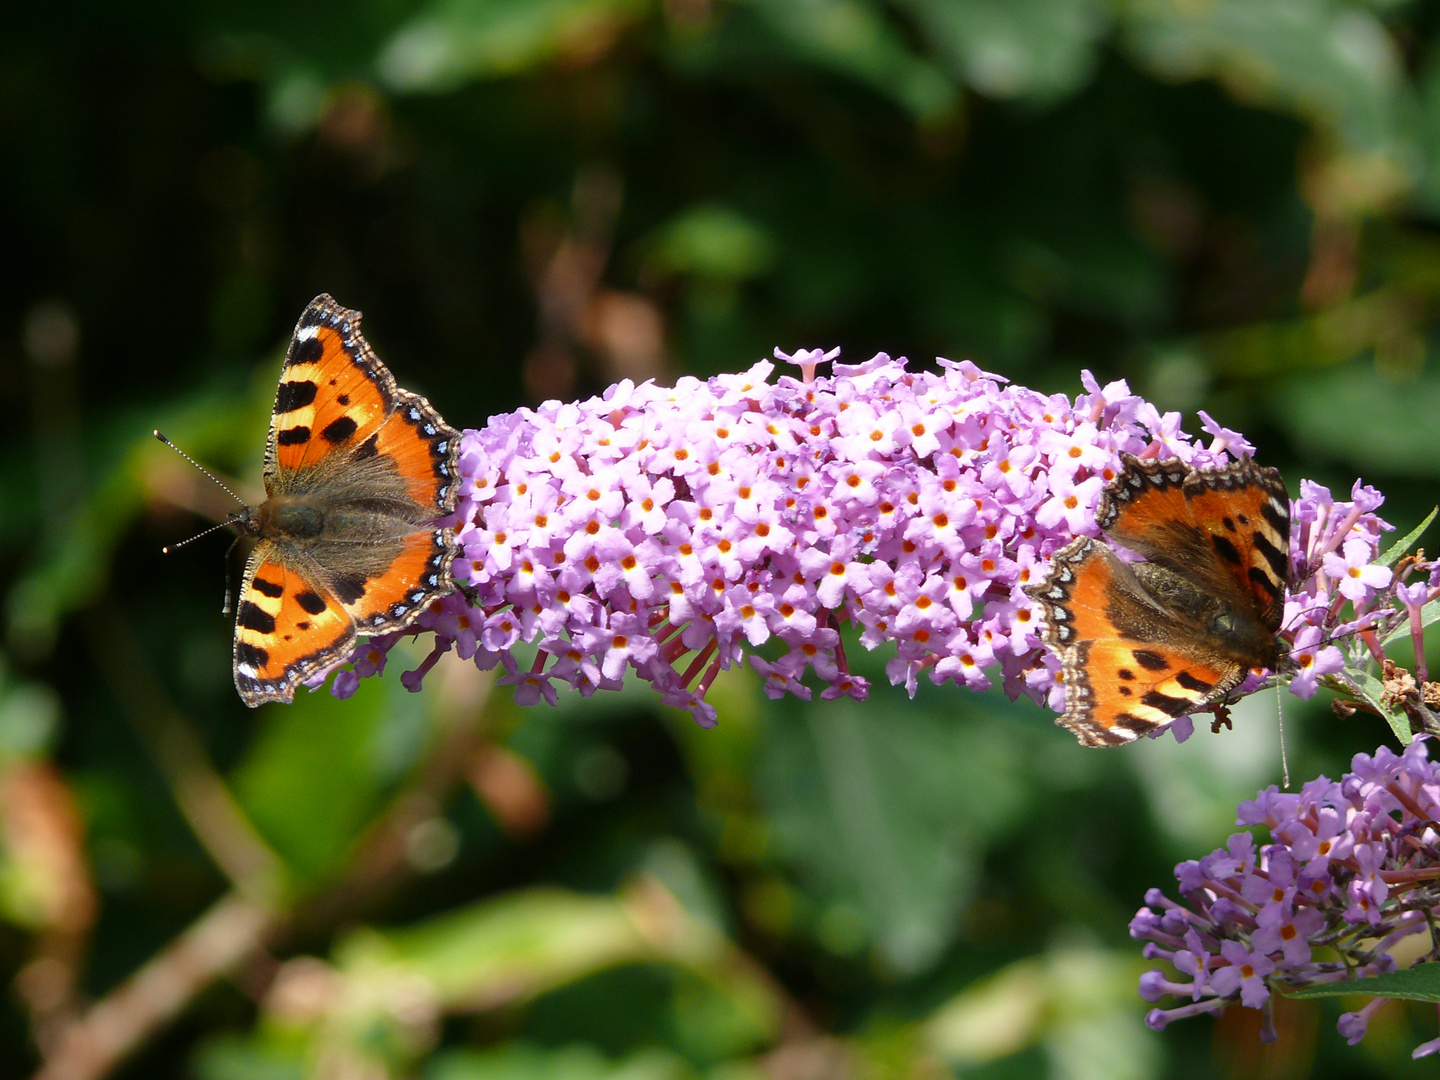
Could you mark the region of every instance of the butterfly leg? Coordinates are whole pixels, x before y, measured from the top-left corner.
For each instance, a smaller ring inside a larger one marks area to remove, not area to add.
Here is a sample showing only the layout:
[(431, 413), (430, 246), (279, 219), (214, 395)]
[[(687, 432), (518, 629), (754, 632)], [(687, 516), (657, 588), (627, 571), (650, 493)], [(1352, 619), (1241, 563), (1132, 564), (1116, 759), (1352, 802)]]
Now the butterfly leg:
[(1211, 725), (1211, 734), (1217, 734), (1222, 730), (1233, 730), (1233, 726), (1230, 709), (1224, 703), (1215, 703), (1211, 709), (1214, 715)]

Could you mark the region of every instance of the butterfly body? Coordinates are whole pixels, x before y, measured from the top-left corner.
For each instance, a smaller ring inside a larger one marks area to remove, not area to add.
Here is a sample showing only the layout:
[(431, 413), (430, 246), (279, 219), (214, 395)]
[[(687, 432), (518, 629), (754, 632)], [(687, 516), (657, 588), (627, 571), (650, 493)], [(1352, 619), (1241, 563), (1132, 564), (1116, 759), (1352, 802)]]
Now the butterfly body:
[(452, 532), (441, 523), (454, 509), (458, 435), (423, 398), (399, 388), (359, 332), (360, 315), (321, 295), (308, 306), (297, 325), (278, 388), (265, 459), (266, 501), (231, 514), (230, 525), (258, 541), (247, 564), (237, 611), (234, 658), (236, 688), (247, 705), (292, 700), (296, 685), (344, 657), (360, 632), (381, 633), (405, 627), (433, 600), (453, 589), (450, 567), (456, 548)]
[(1253, 669), (1279, 669), (1285, 662), (1284, 644), (1277, 637), (1288, 579), (1289, 501), (1279, 473), (1245, 458), (1218, 469), (1191, 469), (1177, 459), (1146, 461), (1122, 454), (1122, 471), (1103, 493), (1095, 519), (1110, 539), (1146, 558), (1144, 562), (1126, 563), (1107, 543), (1080, 537), (1055, 553), (1047, 578), (1026, 591), (1042, 605), (1042, 639), (1061, 657), (1067, 709), (1059, 721), (1088, 746), (1117, 745), (1164, 728), (1179, 717), (1222, 699)]

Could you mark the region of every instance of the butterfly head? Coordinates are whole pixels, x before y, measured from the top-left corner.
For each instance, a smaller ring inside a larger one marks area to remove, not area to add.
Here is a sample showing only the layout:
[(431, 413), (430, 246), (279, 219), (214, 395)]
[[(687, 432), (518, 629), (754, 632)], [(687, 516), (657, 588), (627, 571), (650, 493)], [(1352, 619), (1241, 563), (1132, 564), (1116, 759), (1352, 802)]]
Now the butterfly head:
[(260, 519), (260, 508), (247, 505), (238, 510), (229, 512), (226, 517), (225, 525), (236, 531), (240, 534), (252, 538), (259, 538), (262, 534), (263, 529)]
[(245, 536), (279, 541), (294, 542), (317, 539), (327, 532), (327, 523), (333, 527), (325, 500), (314, 497), (273, 496), (257, 506), (244, 508), (229, 515), (226, 522)]

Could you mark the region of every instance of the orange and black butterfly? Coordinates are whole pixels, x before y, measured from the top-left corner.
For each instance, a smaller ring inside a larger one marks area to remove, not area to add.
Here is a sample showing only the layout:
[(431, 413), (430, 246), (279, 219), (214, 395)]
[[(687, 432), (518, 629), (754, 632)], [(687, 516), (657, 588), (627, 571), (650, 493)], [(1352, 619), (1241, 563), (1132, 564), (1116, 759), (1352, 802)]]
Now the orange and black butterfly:
[(264, 467), (265, 501), (232, 514), (229, 523), (257, 541), (247, 565), (236, 612), (233, 677), (246, 705), (292, 701), (296, 685), (343, 658), (360, 633), (378, 634), (405, 627), (433, 600), (453, 590), (450, 566), (457, 547), (445, 520), (454, 510), (459, 436), (424, 398), (400, 388), (360, 334), (360, 314), (321, 294), (300, 316), (282, 371), (268, 437)]
[(1042, 639), (1061, 657), (1066, 710), (1058, 721), (1088, 746), (1116, 746), (1159, 731), (1178, 718), (1223, 699), (1253, 669), (1277, 670), (1284, 662), (1284, 644), (1277, 638), (1289, 576), (1289, 499), (1278, 470), (1259, 466), (1246, 456), (1221, 468), (1193, 469), (1177, 459), (1144, 461), (1122, 454), (1122, 472), (1104, 489), (1095, 520), (1110, 539), (1145, 558), (1144, 562), (1126, 563), (1104, 542), (1081, 537), (1055, 553), (1047, 578), (1025, 590), (1043, 609)]

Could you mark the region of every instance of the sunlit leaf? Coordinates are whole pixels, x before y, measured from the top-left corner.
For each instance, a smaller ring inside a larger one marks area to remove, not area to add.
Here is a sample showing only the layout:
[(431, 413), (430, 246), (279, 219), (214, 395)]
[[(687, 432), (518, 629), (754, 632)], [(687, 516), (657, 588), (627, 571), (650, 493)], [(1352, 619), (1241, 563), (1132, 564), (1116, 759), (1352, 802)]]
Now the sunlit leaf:
[(1290, 997), (1299, 998), (1346, 997), (1356, 995), (1367, 995), (1433, 1003), (1440, 1003), (1440, 964), (1422, 963), (1409, 968), (1365, 978), (1311, 985), (1286, 994)]

